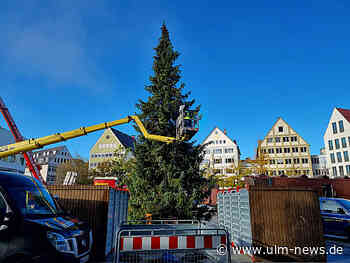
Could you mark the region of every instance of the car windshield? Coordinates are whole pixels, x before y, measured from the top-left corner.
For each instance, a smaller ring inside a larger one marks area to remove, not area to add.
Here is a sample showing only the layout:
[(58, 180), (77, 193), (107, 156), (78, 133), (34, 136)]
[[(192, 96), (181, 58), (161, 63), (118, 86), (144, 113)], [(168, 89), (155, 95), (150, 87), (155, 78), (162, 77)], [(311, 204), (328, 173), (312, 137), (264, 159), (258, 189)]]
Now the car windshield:
[(35, 187), (33, 184), (33, 187), (11, 187), (7, 189), (11, 197), (14, 201), (16, 206), (21, 212), (24, 217), (33, 217), (42, 215), (51, 216), (62, 214), (63, 212), (56, 204), (46, 189), (40, 186)]

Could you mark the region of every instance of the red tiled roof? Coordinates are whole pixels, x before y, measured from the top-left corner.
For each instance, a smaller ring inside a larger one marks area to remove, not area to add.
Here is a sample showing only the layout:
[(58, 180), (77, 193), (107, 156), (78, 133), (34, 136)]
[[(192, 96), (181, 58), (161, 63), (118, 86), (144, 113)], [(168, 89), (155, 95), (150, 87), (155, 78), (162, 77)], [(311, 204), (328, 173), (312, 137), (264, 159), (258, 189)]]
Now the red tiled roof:
[(350, 110), (346, 109), (338, 108), (336, 108), (344, 117), (349, 123), (350, 121)]

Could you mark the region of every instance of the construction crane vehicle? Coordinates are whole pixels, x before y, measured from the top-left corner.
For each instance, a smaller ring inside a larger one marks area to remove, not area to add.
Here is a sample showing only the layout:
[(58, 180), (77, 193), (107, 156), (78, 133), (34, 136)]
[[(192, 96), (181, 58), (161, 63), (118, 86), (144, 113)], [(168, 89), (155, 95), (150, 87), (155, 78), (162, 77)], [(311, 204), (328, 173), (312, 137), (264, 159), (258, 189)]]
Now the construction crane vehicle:
[[(113, 121), (86, 127), (82, 127), (74, 130), (55, 134), (35, 139), (31, 139), (22, 141), (16, 143), (3, 146), (0, 146), (0, 158), (15, 154), (28, 152), (32, 150), (41, 148), (48, 145), (67, 140), (85, 135), (89, 133), (104, 129), (115, 126), (128, 123), (132, 121), (135, 122), (145, 138), (150, 140), (163, 142), (167, 143), (171, 143), (175, 141), (181, 141), (188, 140), (193, 137), (198, 130), (198, 128), (193, 128), (194, 121), (190, 122), (193, 124), (187, 127), (179, 126), (182, 130), (176, 132), (177, 135), (176, 138), (151, 134), (149, 134), (140, 119), (135, 115), (131, 116), (128, 116), (125, 118)], [(184, 115), (180, 113), (177, 123), (184, 123), (183, 121)], [(183, 107), (181, 112), (185, 113), (186, 112)]]
[[(0, 110), (11, 132), (14, 137), (15, 141), (18, 142), (24, 141), (24, 138), (17, 127), (17, 126), (4, 102), (0, 96)], [(32, 175), (34, 177), (42, 182), (43, 182), (40, 172), (40, 167), (37, 165), (35, 163), (32, 156), (32, 151), (27, 151), (29, 152), (23, 152), (23, 156), (25, 160), (26, 164)]]

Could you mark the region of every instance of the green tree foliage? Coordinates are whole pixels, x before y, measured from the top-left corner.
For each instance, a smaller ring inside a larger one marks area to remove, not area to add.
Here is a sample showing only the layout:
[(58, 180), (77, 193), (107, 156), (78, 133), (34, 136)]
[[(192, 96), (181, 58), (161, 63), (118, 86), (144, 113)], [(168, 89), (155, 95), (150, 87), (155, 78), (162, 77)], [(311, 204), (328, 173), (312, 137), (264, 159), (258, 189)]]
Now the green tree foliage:
[(88, 164), (88, 162), (87, 162), (82, 159), (75, 158), (77, 159), (73, 159), (69, 162), (60, 164), (57, 168), (56, 171), (56, 184), (63, 184), (64, 180), (66, 176), (67, 172), (76, 172), (78, 175), (76, 179), (76, 184), (92, 184), (92, 179), (89, 173)]
[(112, 170), (114, 176), (118, 178), (117, 186), (118, 185), (120, 187), (126, 185), (128, 185), (135, 171), (135, 167), (136, 163), (132, 153), (131, 149), (128, 148), (126, 149), (120, 147), (115, 151), (116, 155), (117, 156), (113, 159), (112, 164), (113, 169)]
[(90, 172), (90, 175), (93, 177), (114, 177), (115, 175), (113, 171), (114, 169), (112, 160), (107, 160), (109, 161), (100, 162), (94, 170), (93, 168)]
[(134, 172), (135, 168), (135, 159), (133, 156), (131, 149), (119, 146), (115, 151), (114, 158), (104, 162), (99, 163), (98, 166), (90, 171), (90, 175), (93, 177), (114, 177), (118, 178), (117, 185), (120, 187), (124, 185), (127, 185), (129, 181), (129, 177), (131, 177)]
[[(153, 218), (166, 218), (170, 217), (183, 218), (191, 218), (195, 203), (200, 201), (209, 196), (210, 182), (198, 168), (203, 158), (203, 146), (194, 146), (194, 142), (177, 142), (170, 144), (146, 140), (140, 135), (137, 139), (135, 147), (135, 156), (136, 160), (135, 175), (130, 177), (128, 188), (131, 194), (130, 205), (132, 218), (144, 218), (146, 213), (151, 213)], [(184, 84), (177, 85), (180, 79), (180, 66), (174, 64), (179, 55), (172, 47), (167, 28), (164, 24), (161, 29), (162, 34), (155, 52), (153, 67), (154, 75), (150, 77), (150, 84), (144, 88), (150, 93), (147, 101), (141, 101), (136, 105), (140, 112), (139, 116), (148, 131), (153, 134), (176, 137), (176, 122), (180, 105), (185, 105), (185, 109), (190, 109), (194, 104), (195, 100), (188, 100), (190, 93), (183, 94)], [(200, 105), (195, 110), (199, 113)]]

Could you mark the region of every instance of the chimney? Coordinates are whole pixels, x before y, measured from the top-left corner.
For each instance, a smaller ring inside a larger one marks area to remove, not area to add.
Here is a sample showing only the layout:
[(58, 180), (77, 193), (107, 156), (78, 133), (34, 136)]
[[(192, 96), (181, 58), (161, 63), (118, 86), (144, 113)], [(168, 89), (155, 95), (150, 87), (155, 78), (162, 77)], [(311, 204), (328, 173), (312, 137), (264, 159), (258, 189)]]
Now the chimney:
[(224, 134), (227, 135), (227, 132), (225, 128), (224, 130)]

